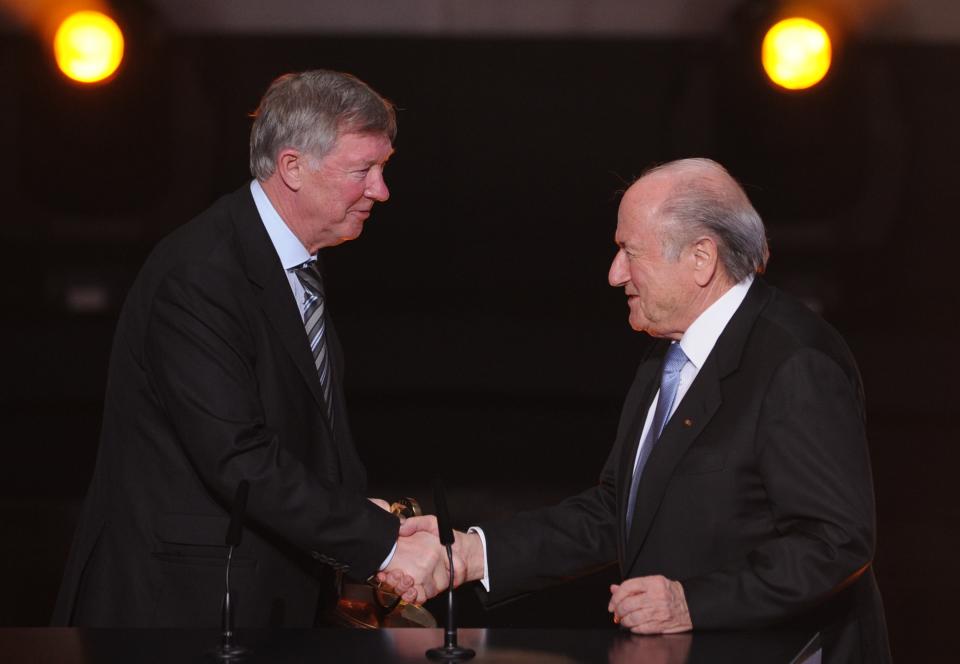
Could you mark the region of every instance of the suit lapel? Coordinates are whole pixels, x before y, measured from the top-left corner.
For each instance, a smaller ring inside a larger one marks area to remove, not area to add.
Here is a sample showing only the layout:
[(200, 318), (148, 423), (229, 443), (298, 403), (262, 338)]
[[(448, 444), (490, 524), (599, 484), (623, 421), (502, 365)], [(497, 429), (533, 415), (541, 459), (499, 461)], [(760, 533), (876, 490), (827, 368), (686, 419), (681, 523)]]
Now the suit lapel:
[(248, 187), (236, 193), (232, 206), (236, 232), (243, 253), (247, 276), (257, 291), (258, 302), (285, 349), (293, 361), (326, 419), (326, 412), (320, 383), (299, 310), (291, 294), (289, 283), (275, 250), (259, 216)]
[(335, 326), (328, 314), (327, 319), (327, 344), (331, 359), (332, 375), (332, 392), (334, 415), (336, 425), (333, 435), (339, 452), (341, 479), (342, 483), (362, 490), (366, 485), (366, 472), (363, 464), (352, 441), (343, 386), (344, 367), (343, 354)]
[(639, 444), (639, 438), (653, 398), (658, 388), (659, 377), (668, 343), (658, 342), (652, 349), (639, 370), (633, 386), (624, 406), (625, 416), (621, 426), (623, 430), (620, 441), (621, 453), (617, 479), (617, 494), (620, 561), (624, 561), (625, 524), (626, 504), (629, 494), (635, 460)]
[(676, 467), (690, 446), (706, 426), (722, 402), (719, 379), (715, 361), (711, 357), (706, 361), (678, 407), (665, 426), (649, 457), (637, 491), (637, 502), (628, 540), (625, 547), (625, 570), (630, 568), (644, 541), (657, 512), (664, 493)]
[[(745, 344), (760, 312), (771, 295), (770, 289), (757, 277), (740, 306), (719, 337), (713, 349), (665, 427), (647, 462), (637, 493), (637, 500), (629, 540), (624, 545), (622, 554), (622, 567), (625, 574), (630, 570), (644, 543), (674, 471), (690, 447), (707, 426), (722, 402), (722, 380), (738, 368)], [(649, 396), (639, 418), (641, 428), (659, 379), (661, 360), (657, 362), (657, 371), (649, 380)], [(632, 466), (639, 440), (632, 440), (632, 455), (624, 462), (629, 465), (624, 480), (624, 486), (629, 487)], [(624, 488), (621, 498), (621, 515), (625, 514), (625, 495), (629, 488)], [(657, 354), (661, 359), (667, 350), (665, 343)], [(638, 429), (631, 434), (637, 439), (640, 433)]]

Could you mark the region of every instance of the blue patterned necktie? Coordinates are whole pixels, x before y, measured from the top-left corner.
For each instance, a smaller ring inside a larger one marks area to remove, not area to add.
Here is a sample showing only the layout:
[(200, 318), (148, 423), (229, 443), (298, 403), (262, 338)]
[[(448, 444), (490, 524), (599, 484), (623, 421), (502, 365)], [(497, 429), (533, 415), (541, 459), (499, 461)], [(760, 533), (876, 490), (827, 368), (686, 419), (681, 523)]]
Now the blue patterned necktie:
[(303, 318), (306, 332), (318, 374), (325, 402), (329, 425), (333, 429), (333, 414), (331, 384), (331, 369), (325, 334), (325, 307), (322, 281), (315, 260), (293, 268), (305, 291), (304, 296)]
[(626, 525), (628, 537), (633, 518), (640, 479), (648, 459), (671, 413), (680, 381), (680, 372), (688, 360), (679, 343), (672, 343), (666, 354), (661, 375), (659, 395), (652, 423), (643, 442), (640, 453), (637, 458), (632, 478), (626, 510)]

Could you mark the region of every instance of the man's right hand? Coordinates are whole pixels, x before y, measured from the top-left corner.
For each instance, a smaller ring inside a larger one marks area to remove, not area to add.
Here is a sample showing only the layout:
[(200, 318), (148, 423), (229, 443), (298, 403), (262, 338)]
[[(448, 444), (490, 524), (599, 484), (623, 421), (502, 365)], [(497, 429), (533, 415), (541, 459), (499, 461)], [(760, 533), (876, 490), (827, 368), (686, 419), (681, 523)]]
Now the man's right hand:
[[(449, 584), (449, 575), (446, 551), (440, 544), (436, 535), (423, 531), (416, 530), (407, 535), (401, 534), (397, 541), (397, 547), (388, 567), (378, 574), (380, 582), (393, 583), (398, 590), (402, 590), (401, 596), (404, 601), (420, 604), (446, 589)], [(412, 578), (413, 586), (405, 589), (408, 583), (396, 584), (397, 573), (407, 580)]]
[[(465, 533), (458, 531), (454, 531), (455, 541), (452, 548), (454, 559), (454, 587), (458, 587), (464, 583), (482, 579), (484, 575), (484, 557), (483, 546), (479, 535), (475, 533)], [(405, 537), (410, 537), (420, 533), (428, 533), (434, 537), (439, 538), (439, 531), (436, 517), (432, 515), (407, 518), (400, 528), (399, 534), (401, 540)], [(437, 592), (444, 590), (448, 584), (447, 580)]]

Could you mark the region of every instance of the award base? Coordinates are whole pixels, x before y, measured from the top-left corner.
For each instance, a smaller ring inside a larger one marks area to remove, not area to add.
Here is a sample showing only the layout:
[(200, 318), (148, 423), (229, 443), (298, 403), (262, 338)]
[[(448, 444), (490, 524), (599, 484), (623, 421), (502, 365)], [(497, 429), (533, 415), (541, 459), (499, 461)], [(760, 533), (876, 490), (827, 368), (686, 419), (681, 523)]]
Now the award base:
[(448, 645), (443, 647), (433, 648), (426, 651), (426, 657), (431, 660), (444, 661), (468, 660), (475, 656), (475, 650), (454, 645)]
[(214, 658), (224, 662), (233, 662), (241, 660), (250, 654), (250, 650), (241, 646), (231, 644), (229, 645), (222, 645), (210, 651), (209, 655)]

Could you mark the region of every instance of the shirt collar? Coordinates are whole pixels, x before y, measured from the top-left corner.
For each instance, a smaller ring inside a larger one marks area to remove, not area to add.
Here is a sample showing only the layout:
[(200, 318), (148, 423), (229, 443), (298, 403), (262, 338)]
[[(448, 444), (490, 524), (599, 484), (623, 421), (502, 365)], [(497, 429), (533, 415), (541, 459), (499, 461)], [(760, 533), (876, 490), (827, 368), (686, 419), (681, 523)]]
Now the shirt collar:
[(315, 260), (279, 215), (267, 196), (258, 180), (254, 179), (250, 184), (250, 188), (257, 210), (265, 228), (285, 270), (289, 270), (310, 261)]
[(681, 347), (691, 363), (699, 370), (706, 360), (720, 335), (744, 299), (754, 279), (753, 274), (749, 276), (732, 287), (698, 316), (685, 332), (680, 341)]

